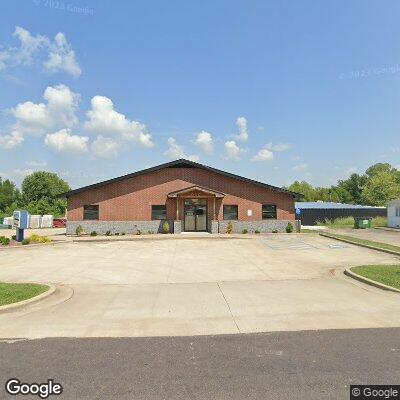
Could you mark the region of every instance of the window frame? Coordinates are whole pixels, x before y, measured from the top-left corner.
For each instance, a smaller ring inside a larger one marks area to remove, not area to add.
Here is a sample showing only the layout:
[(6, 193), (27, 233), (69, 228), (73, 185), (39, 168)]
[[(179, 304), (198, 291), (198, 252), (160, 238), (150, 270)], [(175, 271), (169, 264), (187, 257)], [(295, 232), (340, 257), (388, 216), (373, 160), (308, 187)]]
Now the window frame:
[[(223, 207), (223, 220), (238, 220), (238, 205), (232, 204), (224, 204)], [(233, 218), (225, 218), (225, 207), (235, 207), (236, 209), (236, 218), (232, 219)]]
[[(151, 205), (151, 220), (156, 221), (162, 221), (167, 220), (167, 209), (165, 204), (155, 204)], [(155, 218), (154, 215), (154, 208), (156, 207), (162, 207), (164, 211), (164, 214), (165, 218)]]
[[(95, 221), (100, 219), (100, 214), (99, 205), (97, 204), (85, 204), (87, 205), (83, 205), (83, 220), (88, 221)], [(88, 218), (86, 214), (84, 213), (88, 211), (86, 208), (89, 207), (93, 207), (97, 209), (97, 218)]]
[[(276, 220), (277, 218), (277, 205), (275, 204), (262, 204), (262, 211), (261, 209), (262, 215), (262, 220)], [(274, 207), (274, 217), (264, 217), (265, 213), (267, 213), (267, 211), (264, 211), (264, 207)]]

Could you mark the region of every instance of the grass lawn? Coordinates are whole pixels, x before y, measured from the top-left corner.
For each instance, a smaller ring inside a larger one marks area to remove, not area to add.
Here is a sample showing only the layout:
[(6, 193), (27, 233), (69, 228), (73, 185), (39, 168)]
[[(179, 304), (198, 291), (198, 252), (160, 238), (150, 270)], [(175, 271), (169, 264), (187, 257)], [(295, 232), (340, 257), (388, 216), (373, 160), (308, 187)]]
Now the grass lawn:
[(376, 281), (395, 288), (400, 289), (400, 264), (396, 265), (369, 265), (353, 267), (352, 266), (351, 271), (366, 278)]
[[(354, 228), (354, 218), (352, 217), (346, 217), (342, 218), (338, 218), (334, 220), (316, 221), (316, 225), (329, 227), (330, 228)], [(376, 218), (372, 218), (372, 227), (387, 227), (387, 218), (383, 217), (374, 217)]]
[(14, 283), (0, 283), (0, 306), (10, 304), (29, 299), (42, 293), (48, 290), (49, 286), (45, 285), (36, 284)]
[(400, 246), (397, 246), (385, 243), (378, 242), (370, 240), (363, 239), (351, 236), (346, 235), (334, 234), (329, 232), (327, 235), (330, 237), (340, 239), (348, 240), (357, 243), (372, 246), (383, 249), (395, 251), (400, 253)]

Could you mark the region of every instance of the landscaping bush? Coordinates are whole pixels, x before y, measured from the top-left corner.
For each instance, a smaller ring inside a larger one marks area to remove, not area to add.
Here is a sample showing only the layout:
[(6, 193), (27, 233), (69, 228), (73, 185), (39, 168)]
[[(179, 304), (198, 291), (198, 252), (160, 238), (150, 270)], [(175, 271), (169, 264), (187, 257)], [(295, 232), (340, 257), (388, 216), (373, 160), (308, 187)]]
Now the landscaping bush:
[(142, 234), (141, 230), (137, 230), (136, 235), (141, 235)]
[(90, 236), (97, 236), (97, 232), (96, 231), (92, 231), (90, 234)]
[(11, 239), (15, 241), (16, 241), (16, 235), (12, 235)]
[(10, 239), (4, 236), (0, 236), (0, 244), (4, 246), (9, 245), (10, 243)]
[(27, 239), (23, 239), (21, 243), (23, 245), (29, 245), (30, 243), (30, 239), (26, 238)]
[(255, 230), (254, 233), (256, 234), (260, 234), (260, 231), (259, 230)]
[(166, 221), (165, 221), (162, 226), (162, 232), (165, 234), (169, 233), (170, 229), (169, 223)]
[(41, 236), (36, 234), (33, 234), (29, 236), (29, 237), (30, 242), (37, 243), (47, 243), (51, 241), (52, 240), (45, 236)]
[(294, 228), (293, 229), (293, 224), (290, 222), (288, 222), (286, 229), (286, 233), (292, 233)]
[(230, 234), (233, 232), (233, 225), (232, 221), (228, 221), (227, 228), (227, 233)]
[(111, 231), (109, 230), (107, 231), (106, 232), (106, 236), (111, 236)]
[(247, 229), (243, 229), (242, 232), (242, 234), (247, 234), (248, 232), (248, 230)]
[(122, 232), (121, 235), (123, 236), (127, 233), (124, 232)]
[(75, 231), (75, 232), (77, 236), (81, 236), (82, 235), (84, 231), (82, 226), (80, 225), (78, 225)]
[(119, 232), (117, 232), (113, 235), (118, 236), (119, 236)]
[(272, 229), (272, 233), (278, 233), (278, 230), (274, 229), (273, 231)]

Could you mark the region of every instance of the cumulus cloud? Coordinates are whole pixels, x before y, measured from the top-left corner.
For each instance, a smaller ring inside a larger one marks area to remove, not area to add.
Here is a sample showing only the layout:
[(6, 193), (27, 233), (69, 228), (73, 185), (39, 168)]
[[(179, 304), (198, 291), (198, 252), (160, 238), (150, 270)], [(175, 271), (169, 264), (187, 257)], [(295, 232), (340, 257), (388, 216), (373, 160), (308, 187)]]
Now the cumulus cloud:
[(30, 101), (18, 104), (16, 107), (9, 110), (10, 114), (16, 119), (16, 123), (13, 128), (17, 130), (22, 134), (24, 133), (35, 134), (42, 134), (48, 129), (60, 127), (71, 127), (77, 124), (78, 120), (75, 114), (78, 104), (80, 96), (72, 92), (66, 85), (59, 85), (52, 87), (47, 87), (43, 95), (46, 102), (37, 104)]
[(91, 101), (91, 108), (87, 113), (88, 120), (84, 123), (84, 127), (87, 131), (99, 134), (113, 134), (117, 135), (122, 139), (128, 141), (135, 141), (145, 147), (151, 147), (155, 144), (153, 144), (151, 135), (146, 130), (146, 126), (140, 122), (129, 120), (124, 114), (117, 112), (114, 108), (113, 102), (108, 98), (104, 96), (94, 96)]
[(243, 141), (247, 141), (249, 136), (248, 133), (247, 125), (247, 121), (245, 117), (241, 117), (237, 118), (236, 124), (238, 128), (239, 132), (235, 137), (238, 140)]
[(88, 150), (88, 142), (89, 138), (81, 136), (71, 134), (70, 129), (62, 129), (52, 134), (47, 134), (45, 138), (45, 144), (53, 151), (57, 153), (68, 153), (73, 154), (87, 152)]
[(164, 152), (164, 155), (171, 159), (175, 160), (176, 159), (184, 158), (189, 160), (195, 162), (199, 161), (199, 157), (196, 155), (191, 155), (187, 156), (184, 151), (183, 147), (179, 145), (173, 137), (169, 137), (167, 140), (168, 145), (168, 149)]
[(264, 149), (260, 149), (256, 155), (252, 157), (251, 161), (261, 162), (264, 161), (272, 161), (274, 157), (274, 156), (273, 152), (266, 148), (262, 148)]
[(58, 72), (63, 71), (75, 77), (80, 76), (81, 70), (73, 50), (64, 33), (60, 32), (55, 35), (54, 40), (49, 39), (46, 35), (34, 35), (24, 28), (16, 26), (13, 36), (18, 39), (19, 43), (18, 47), (7, 46), (0, 53), (0, 70), (10, 66), (25, 65), (31, 65), (36, 59), (43, 59), (43, 55), (47, 54), (47, 60), (43, 62), (44, 69), (50, 72)]
[(24, 139), (20, 132), (14, 130), (9, 134), (4, 135), (0, 135), (0, 147), (1, 147), (5, 149), (11, 149), (17, 146), (22, 143)]
[(271, 142), (264, 147), (267, 149), (274, 152), (283, 152), (288, 150), (291, 148), (291, 144), (285, 143), (278, 143), (274, 144)]
[(206, 153), (211, 154), (213, 151), (213, 142), (212, 135), (209, 133), (205, 131), (201, 131), (197, 136), (194, 143), (199, 147)]
[(245, 152), (245, 150), (241, 148), (237, 145), (235, 141), (228, 141), (224, 143), (225, 150), (225, 154), (224, 158), (227, 160), (232, 160), (236, 161), (240, 160), (240, 157), (243, 152)]
[(50, 43), (49, 48), (48, 59), (43, 64), (45, 69), (52, 72), (64, 71), (75, 77), (79, 77), (82, 71), (76, 59), (75, 53), (72, 49), (70, 44), (68, 43), (64, 34), (60, 32), (55, 35), (54, 42)]
[(113, 158), (117, 156), (120, 146), (120, 144), (111, 138), (104, 137), (100, 135), (96, 139), (91, 145), (91, 149), (94, 155), (101, 158)]

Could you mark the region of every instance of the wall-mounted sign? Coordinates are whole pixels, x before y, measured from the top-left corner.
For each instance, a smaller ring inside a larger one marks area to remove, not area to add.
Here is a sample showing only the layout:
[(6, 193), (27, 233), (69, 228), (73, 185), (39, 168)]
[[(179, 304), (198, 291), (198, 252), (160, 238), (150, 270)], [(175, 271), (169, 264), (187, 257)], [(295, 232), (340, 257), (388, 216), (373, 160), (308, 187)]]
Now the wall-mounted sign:
[(247, 211), (247, 216), (252, 216), (252, 211), (253, 210), (249, 209)]

